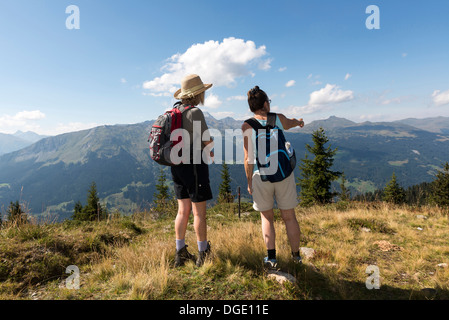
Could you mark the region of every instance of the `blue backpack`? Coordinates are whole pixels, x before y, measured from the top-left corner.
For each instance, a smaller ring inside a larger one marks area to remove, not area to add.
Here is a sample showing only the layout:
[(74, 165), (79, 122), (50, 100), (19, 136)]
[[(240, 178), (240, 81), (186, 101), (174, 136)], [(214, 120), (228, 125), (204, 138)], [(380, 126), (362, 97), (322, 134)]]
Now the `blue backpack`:
[[(283, 131), (276, 124), (276, 113), (268, 113), (266, 126), (262, 126), (259, 121), (254, 118), (249, 119), (245, 122), (249, 124), (256, 132), (256, 160), (262, 181), (268, 181), (273, 183), (282, 181), (291, 175), (296, 165), (296, 154), (292, 147), (289, 147), (290, 143), (286, 141)], [(261, 163), (259, 155), (259, 145), (265, 143), (266, 149), (265, 155), (265, 159)], [(278, 165), (276, 170), (270, 169), (270, 157), (272, 161), (274, 156), (277, 158)], [(272, 144), (277, 147), (271, 151)]]

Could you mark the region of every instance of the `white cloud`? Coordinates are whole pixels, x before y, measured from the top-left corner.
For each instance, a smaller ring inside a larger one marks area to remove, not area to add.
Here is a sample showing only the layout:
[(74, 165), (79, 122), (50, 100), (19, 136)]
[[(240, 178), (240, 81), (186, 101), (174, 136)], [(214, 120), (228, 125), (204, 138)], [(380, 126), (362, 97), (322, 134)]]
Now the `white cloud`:
[(53, 135), (57, 135), (65, 133), (80, 131), (100, 126), (100, 124), (96, 123), (87, 123), (75, 122), (72, 122), (68, 123), (58, 123), (57, 126), (50, 131), (44, 134)]
[(442, 92), (439, 90), (435, 90), (432, 95), (432, 99), (434, 104), (437, 106), (441, 106), (449, 104), (449, 90)]
[(325, 87), (317, 91), (311, 93), (310, 96), (309, 105), (316, 105), (337, 104), (342, 102), (354, 100), (353, 91), (348, 90), (346, 91), (340, 90), (338, 86), (336, 85), (327, 84)]
[(148, 92), (144, 92), (141, 94), (145, 96), (162, 97), (169, 97), (173, 95), (169, 93), (168, 92), (156, 93), (151, 92), (147, 93)]
[(294, 117), (301, 117), (308, 114), (312, 114), (326, 109), (330, 109), (330, 107), (326, 105), (307, 105), (303, 106), (290, 106), (287, 108), (280, 110), (280, 114), (281, 112), (287, 116)]
[(404, 58), (408, 56), (408, 53), (402, 53), (402, 57)]
[(322, 111), (332, 109), (333, 105), (349, 101), (354, 99), (353, 91), (349, 90), (346, 91), (340, 90), (338, 86), (336, 85), (327, 84), (325, 87), (317, 91), (315, 91), (310, 94), (310, 98), (308, 104), (303, 106), (290, 106), (287, 108), (280, 111), (288, 116), (297, 117), (301, 117), (307, 114), (311, 114)]
[(36, 111), (25, 111), (19, 112), (12, 118), (19, 121), (26, 120), (38, 120), (43, 119), (45, 118), (45, 114), (38, 110), (34, 110)]
[(125, 78), (121, 78), (120, 82), (121, 80), (121, 84), (122, 82), (123, 84), (127, 83), (127, 80)]
[(164, 74), (149, 81), (143, 82), (143, 88), (148, 90), (155, 94), (172, 94), (179, 88), (182, 78), (188, 74), (199, 74), (204, 83), (213, 83), (215, 87), (225, 86), (230, 87), (235, 86), (237, 78), (254, 75), (253, 69), (257, 68), (263, 70), (267, 70), (271, 68), (271, 59), (261, 59), (268, 54), (265, 46), (257, 47), (253, 41), (247, 41), (230, 37), (232, 38), (225, 38), (222, 42), (216, 41), (209, 41), (193, 45), (183, 53), (178, 53), (167, 59), (166, 63), (161, 70)]
[(219, 108), (222, 104), (223, 103), (219, 98), (218, 96), (211, 93), (210, 93), (206, 95), (205, 104), (204, 102), (204, 107), (208, 109), (215, 109)]
[(238, 96), (232, 96), (227, 98), (227, 101), (246, 101), (247, 99), (247, 97), (242, 95)]
[(19, 112), (12, 116), (10, 115), (4, 115), (0, 116), (0, 127), (3, 133), (4, 132), (12, 133), (18, 130), (24, 131), (35, 130), (39, 128), (35, 121), (44, 119), (46, 117), (45, 114), (38, 110), (33, 111), (23, 111)]
[(260, 70), (265, 70), (265, 71), (270, 69), (271, 67), (271, 65), (272, 59), (265, 59), (267, 60), (262, 60), (259, 64), (259, 66), (258, 66)]
[(318, 75), (309, 74), (307, 77), (308, 80), (313, 79), (311, 78), (318, 79), (322, 76)]
[(293, 87), (296, 83), (296, 81), (295, 80), (291, 80), (287, 82), (285, 86), (288, 87)]
[(352, 75), (348, 73), (347, 73), (345, 77), (345, 80), (347, 80), (352, 77)]
[(278, 69), (279, 72), (283, 72), (287, 70), (287, 67), (282, 67)]
[(381, 119), (382, 115), (376, 114), (364, 114), (359, 116), (359, 119), (363, 121), (367, 121), (379, 118), (380, 117)]
[(398, 97), (396, 98), (395, 98), (384, 100), (380, 103), (383, 105), (388, 105), (393, 103), (396, 104), (400, 104), (402, 101), (402, 99)]

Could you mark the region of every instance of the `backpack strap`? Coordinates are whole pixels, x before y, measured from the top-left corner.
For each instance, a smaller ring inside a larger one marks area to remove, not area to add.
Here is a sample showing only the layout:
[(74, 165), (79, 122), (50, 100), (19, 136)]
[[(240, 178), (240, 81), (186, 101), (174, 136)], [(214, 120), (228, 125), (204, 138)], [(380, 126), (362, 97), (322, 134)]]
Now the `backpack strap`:
[(267, 116), (267, 127), (269, 127), (271, 129), (276, 127), (276, 123), (277, 117), (276, 113), (268, 113)]
[(257, 133), (259, 131), (257, 130), (262, 130), (267, 128), (263, 126), (262, 125), (261, 123), (254, 118), (251, 118), (245, 121), (245, 123), (246, 123), (252, 127)]
[(259, 121), (254, 118), (249, 119), (245, 121), (248, 124), (255, 130), (257, 131), (262, 129), (266, 129), (268, 130), (272, 129), (276, 127), (276, 123), (277, 117), (276, 113), (268, 113), (267, 116), (267, 121), (266, 126), (262, 126)]
[(190, 110), (194, 108), (196, 108), (196, 106), (191, 106), (193, 105), (187, 106), (182, 104), (182, 102), (177, 102), (174, 106), (174, 108), (178, 109), (182, 113), (183, 113), (188, 110)]

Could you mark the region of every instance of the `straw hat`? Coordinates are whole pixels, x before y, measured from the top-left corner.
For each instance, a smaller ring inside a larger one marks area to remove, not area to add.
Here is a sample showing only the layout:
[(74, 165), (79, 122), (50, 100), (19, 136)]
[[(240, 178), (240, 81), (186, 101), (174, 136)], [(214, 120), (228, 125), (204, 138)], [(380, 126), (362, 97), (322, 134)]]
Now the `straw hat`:
[(181, 89), (178, 90), (174, 95), (175, 99), (180, 100), (188, 98), (192, 98), (201, 93), (207, 90), (212, 87), (212, 84), (204, 84), (201, 79), (198, 75), (193, 74), (187, 76), (182, 80), (181, 85)]

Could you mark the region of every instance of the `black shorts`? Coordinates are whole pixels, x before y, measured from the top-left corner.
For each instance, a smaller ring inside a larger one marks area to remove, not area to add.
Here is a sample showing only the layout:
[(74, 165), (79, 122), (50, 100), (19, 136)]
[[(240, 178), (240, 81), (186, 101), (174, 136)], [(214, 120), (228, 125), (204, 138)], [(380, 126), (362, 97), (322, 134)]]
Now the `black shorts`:
[(207, 164), (201, 163), (203, 164), (182, 164), (177, 166), (171, 167), (172, 178), (174, 183), (174, 190), (177, 199), (190, 199), (192, 202), (197, 203), (207, 201), (213, 199), (209, 178), (209, 169)]

